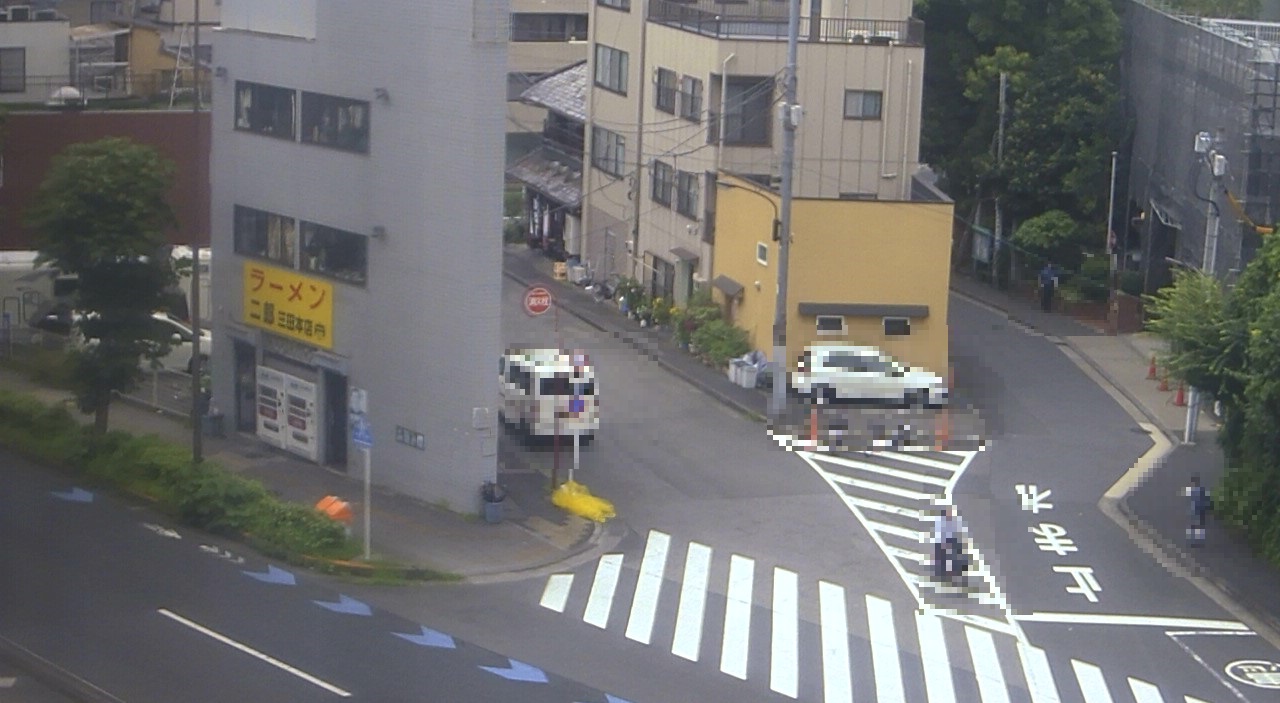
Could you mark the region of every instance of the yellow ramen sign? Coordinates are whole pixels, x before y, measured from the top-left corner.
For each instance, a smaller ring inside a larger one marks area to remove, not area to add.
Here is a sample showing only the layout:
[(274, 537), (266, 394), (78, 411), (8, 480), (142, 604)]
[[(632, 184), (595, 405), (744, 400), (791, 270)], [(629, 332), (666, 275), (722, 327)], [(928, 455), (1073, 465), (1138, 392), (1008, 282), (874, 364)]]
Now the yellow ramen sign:
[(255, 262), (246, 262), (244, 266), (244, 322), (324, 349), (332, 349), (333, 284), (289, 270), (269, 266)]

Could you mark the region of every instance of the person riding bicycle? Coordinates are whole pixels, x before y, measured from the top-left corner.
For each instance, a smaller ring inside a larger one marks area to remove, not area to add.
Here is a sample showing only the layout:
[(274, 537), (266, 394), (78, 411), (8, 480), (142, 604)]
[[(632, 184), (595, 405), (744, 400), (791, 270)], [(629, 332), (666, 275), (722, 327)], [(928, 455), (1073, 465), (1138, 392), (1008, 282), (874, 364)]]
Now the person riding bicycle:
[(934, 560), (935, 574), (939, 580), (948, 580), (963, 573), (961, 535), (965, 528), (954, 505), (948, 505), (934, 522)]
[(1211, 499), (1209, 491), (1202, 485), (1198, 475), (1193, 475), (1188, 486), (1184, 490), (1184, 496), (1189, 499), (1189, 505), (1192, 522), (1188, 530), (1188, 536), (1191, 541), (1195, 542), (1204, 541), (1207, 514), (1211, 508)]

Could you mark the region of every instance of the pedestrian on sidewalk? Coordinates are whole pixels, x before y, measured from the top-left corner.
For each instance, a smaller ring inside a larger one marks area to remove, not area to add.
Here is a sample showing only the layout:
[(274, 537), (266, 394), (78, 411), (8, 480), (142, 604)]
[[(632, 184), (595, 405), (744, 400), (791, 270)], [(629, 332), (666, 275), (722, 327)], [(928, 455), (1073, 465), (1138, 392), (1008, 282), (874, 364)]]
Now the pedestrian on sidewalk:
[(1205, 538), (1207, 515), (1211, 508), (1211, 497), (1209, 491), (1202, 485), (1198, 475), (1193, 475), (1190, 480), (1190, 484), (1184, 489), (1184, 496), (1188, 499), (1192, 521), (1191, 525), (1188, 529), (1188, 540), (1193, 543), (1202, 543)]
[(1039, 281), (1041, 297), (1041, 307), (1044, 312), (1052, 312), (1053, 300), (1056, 289), (1059, 283), (1059, 273), (1052, 261), (1048, 261), (1039, 274)]

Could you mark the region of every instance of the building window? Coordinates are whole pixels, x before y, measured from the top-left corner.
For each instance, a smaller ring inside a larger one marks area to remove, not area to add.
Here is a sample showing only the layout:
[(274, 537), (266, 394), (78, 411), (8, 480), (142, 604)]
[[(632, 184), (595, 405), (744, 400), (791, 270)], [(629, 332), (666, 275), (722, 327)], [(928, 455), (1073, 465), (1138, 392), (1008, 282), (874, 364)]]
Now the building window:
[(630, 0), (596, 0), (596, 4), (600, 6), (607, 7), (629, 12), (630, 8)]
[(767, 266), (768, 260), (769, 249), (767, 244), (759, 242), (756, 243), (756, 259), (759, 264)]
[(297, 236), (295, 222), (292, 218), (247, 207), (236, 205), (233, 224), (235, 252), (239, 254), (266, 259), (280, 263), (292, 268), (296, 268)]
[(657, 71), (657, 85), (655, 93), (655, 106), (657, 110), (671, 114), (675, 114), (676, 108), (677, 84), (677, 74), (670, 69), (660, 68)]
[(885, 317), (883, 320), (884, 334), (887, 336), (905, 336), (910, 335), (910, 319), (905, 317)]
[(628, 53), (602, 44), (597, 44), (595, 57), (594, 80), (595, 84), (606, 89), (623, 95), (627, 94), (628, 60)]
[(680, 116), (696, 123), (700, 123), (703, 99), (703, 82), (699, 79), (686, 75), (681, 78), (680, 87)]
[(302, 142), (322, 145), (344, 150), (365, 153), (369, 152), (369, 103), (365, 102), (315, 93), (302, 92), (301, 103)]
[(538, 72), (509, 72), (507, 75), (507, 101), (519, 101), (524, 92), (547, 74)]
[(562, 42), (587, 39), (587, 24), (588, 18), (587, 14), (565, 13), (532, 13), (516, 12), (511, 14), (510, 42)]
[(844, 101), (844, 118), (854, 120), (880, 120), (882, 111), (882, 91), (846, 90)]
[(677, 212), (696, 221), (698, 215), (700, 183), (698, 173), (679, 171), (677, 175)]
[(725, 113), (723, 117), (725, 121), (724, 142), (728, 144), (768, 146), (771, 141), (771, 111), (773, 103), (774, 80), (771, 76), (764, 78), (729, 78), (725, 85)]
[(660, 161), (655, 161), (653, 167), (651, 189), (651, 199), (665, 206), (670, 207), (672, 202), (672, 191), (674, 183), (674, 174), (672, 166)]
[(295, 138), (295, 91), (288, 89), (271, 86), (237, 81), (236, 86), (235, 111), (236, 117), (236, 128), (291, 140)]
[(818, 335), (823, 336), (836, 336), (846, 334), (846, 321), (844, 316), (832, 315), (818, 315), (816, 318), (816, 330)]
[(15, 47), (13, 48), (0, 48), (0, 92), (26, 92), (26, 84), (25, 47)]
[(302, 245), (301, 270), (320, 274), (356, 285), (365, 285), (367, 281), (367, 249), (368, 237), (310, 222), (301, 222)]
[(598, 169), (616, 177), (622, 177), (625, 160), (625, 139), (622, 135), (600, 127), (592, 126), (592, 164)]

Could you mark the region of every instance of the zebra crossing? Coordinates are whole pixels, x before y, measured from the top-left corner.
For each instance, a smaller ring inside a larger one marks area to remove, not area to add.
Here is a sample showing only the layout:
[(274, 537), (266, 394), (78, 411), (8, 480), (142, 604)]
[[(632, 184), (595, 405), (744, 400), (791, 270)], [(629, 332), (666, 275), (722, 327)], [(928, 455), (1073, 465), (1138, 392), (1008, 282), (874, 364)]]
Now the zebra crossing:
[[(766, 687), (780, 699), (849, 703), (872, 691), (878, 703), (914, 700), (944, 703), (961, 701), (1054, 703), (1163, 702), (1206, 703), (1192, 697), (1164, 698), (1157, 684), (1137, 678), (1109, 675), (1092, 663), (1067, 657), (1058, 662), (1024, 638), (931, 608), (896, 610), (892, 601), (873, 594), (850, 595), (843, 586), (823, 579), (805, 580), (797, 572), (777, 566), (759, 568), (756, 560), (736, 553), (718, 561), (711, 546), (689, 541), (681, 555), (668, 534), (651, 529), (638, 565), (619, 552), (600, 556), (592, 574), (558, 573), (547, 578), (540, 603), (543, 608), (576, 618), (606, 633), (644, 645), (665, 648), (678, 658), (716, 668), (722, 675)], [(818, 618), (805, 620), (799, 611), (816, 596)]]
[(966, 538), (966, 550), (971, 560), (969, 587), (958, 593), (949, 587), (938, 585), (931, 576), (933, 520), (944, 506), (951, 504), (954, 486), (977, 455), (978, 451), (917, 451), (913, 450), (833, 453), (795, 452), (798, 456), (816, 471), (842, 499), (886, 557), (920, 607), (938, 607), (961, 612), (964, 617), (981, 620), (983, 626), (1020, 636), (1020, 626), (1010, 616), (1006, 599), (976, 545)]

